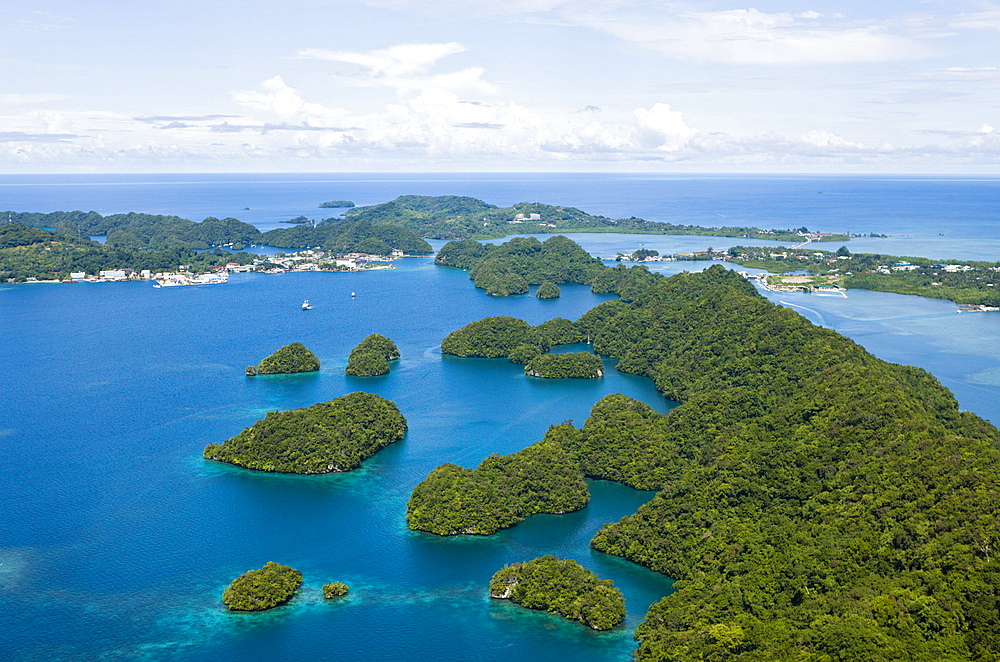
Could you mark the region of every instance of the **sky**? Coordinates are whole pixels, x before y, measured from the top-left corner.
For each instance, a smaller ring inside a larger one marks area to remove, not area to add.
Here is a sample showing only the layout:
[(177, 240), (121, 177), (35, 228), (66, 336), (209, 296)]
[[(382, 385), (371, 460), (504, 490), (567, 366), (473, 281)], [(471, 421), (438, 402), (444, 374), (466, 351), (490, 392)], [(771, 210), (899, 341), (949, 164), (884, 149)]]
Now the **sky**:
[(754, 2), (635, 0), (213, 0), (3, 0), (0, 14), (0, 173), (261, 172), (755, 172), (1000, 174), (1000, 1)]

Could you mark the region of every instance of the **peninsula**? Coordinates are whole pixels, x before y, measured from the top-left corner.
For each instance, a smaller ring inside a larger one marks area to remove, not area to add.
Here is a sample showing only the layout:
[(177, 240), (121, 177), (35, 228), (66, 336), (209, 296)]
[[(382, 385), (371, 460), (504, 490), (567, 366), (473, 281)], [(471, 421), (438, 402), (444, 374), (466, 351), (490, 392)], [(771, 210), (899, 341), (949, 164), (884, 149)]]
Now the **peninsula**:
[(353, 470), (379, 450), (403, 437), (408, 426), (393, 402), (373, 394), (355, 392), (327, 402), (300, 409), (268, 413), (265, 418), (221, 444), (208, 444), (203, 457), (258, 471), (301, 474), (321, 474)]

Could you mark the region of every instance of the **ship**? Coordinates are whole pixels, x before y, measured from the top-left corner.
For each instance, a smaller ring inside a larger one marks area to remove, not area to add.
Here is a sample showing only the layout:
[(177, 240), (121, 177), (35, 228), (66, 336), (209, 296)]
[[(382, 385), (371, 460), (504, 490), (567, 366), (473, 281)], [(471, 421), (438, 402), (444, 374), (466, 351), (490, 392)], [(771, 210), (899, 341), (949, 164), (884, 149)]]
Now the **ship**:
[(302, 307), (301, 305), (302, 310), (311, 310), (312, 308), (311, 304), (309, 302), (307, 298), (302, 304)]

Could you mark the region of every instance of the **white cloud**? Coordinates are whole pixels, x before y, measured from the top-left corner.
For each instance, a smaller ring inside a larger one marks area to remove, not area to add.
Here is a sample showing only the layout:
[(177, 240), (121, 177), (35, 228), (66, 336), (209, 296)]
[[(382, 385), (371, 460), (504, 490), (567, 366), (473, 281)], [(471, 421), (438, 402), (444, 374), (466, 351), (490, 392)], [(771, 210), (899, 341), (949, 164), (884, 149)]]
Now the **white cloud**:
[(677, 13), (665, 11), (654, 15), (630, 14), (593, 14), (587, 21), (591, 26), (608, 32), (624, 40), (646, 46), (677, 59), (747, 65), (795, 65), (879, 61), (912, 57), (920, 50), (914, 42), (871, 25), (855, 25), (838, 21), (818, 25), (819, 15), (802, 17), (786, 13), (765, 13), (753, 8), (721, 11), (684, 11)]
[(381, 49), (364, 52), (334, 51), (313, 48), (299, 50), (299, 56), (305, 58), (338, 61), (358, 65), (369, 70), (370, 74), (375, 77), (397, 77), (423, 73), (431, 66), (444, 57), (462, 52), (466, 49), (458, 42), (435, 44), (403, 44)]
[(234, 93), (233, 97), (236, 102), (253, 111), (272, 116), (282, 122), (293, 121), (323, 124), (336, 123), (344, 118), (346, 111), (326, 107), (319, 104), (306, 102), (297, 90), (287, 85), (280, 76), (276, 76), (261, 83), (259, 90)]
[(670, 105), (663, 103), (656, 103), (650, 109), (638, 108), (634, 112), (638, 129), (637, 134), (637, 143), (644, 147), (667, 151), (675, 151), (684, 145), (696, 132), (686, 125), (680, 112), (671, 110)]
[(992, 134), (996, 131), (993, 126), (984, 123), (980, 128), (978, 132), (982, 134)]
[(993, 9), (982, 12), (965, 14), (960, 14), (951, 18), (947, 22), (948, 26), (956, 29), (975, 30), (1000, 31), (1000, 9)]

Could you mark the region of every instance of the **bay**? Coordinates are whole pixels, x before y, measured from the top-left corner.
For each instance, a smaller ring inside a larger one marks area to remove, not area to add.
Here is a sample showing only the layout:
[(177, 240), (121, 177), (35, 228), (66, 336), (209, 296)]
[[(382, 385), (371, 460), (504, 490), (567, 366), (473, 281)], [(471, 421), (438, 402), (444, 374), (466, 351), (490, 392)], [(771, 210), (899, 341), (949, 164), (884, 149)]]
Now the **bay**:
[[(670, 406), (646, 380), (608, 370), (604, 380), (561, 382), (528, 379), (507, 362), (441, 357), (438, 346), (446, 332), (488, 315), (514, 315), (535, 324), (558, 315), (573, 319), (608, 297), (570, 284), (554, 302), (527, 297), (492, 298), (473, 288), (465, 273), (421, 258), (397, 262), (397, 270), (355, 274), (236, 274), (222, 287), (153, 289), (148, 283), (0, 285), (0, 442), (4, 457), (0, 473), (0, 651), (10, 660), (334, 659), (623, 660), (635, 649), (630, 635), (650, 603), (671, 591), (671, 580), (587, 547), (600, 525), (631, 513), (653, 495), (603, 481), (591, 482), (593, 502), (579, 513), (536, 517), (492, 537), (443, 539), (405, 529), (405, 503), (413, 486), (442, 461), (473, 466), (490, 453), (512, 453), (540, 439), (548, 425), (570, 419), (581, 425), (592, 405), (606, 393), (623, 392), (666, 412)], [(997, 180), (952, 179), (462, 175), (408, 176), (15, 176), (0, 179), (0, 208), (24, 211), (86, 209), (243, 218), (265, 229), (298, 214), (321, 218), (317, 203), (331, 198), (374, 204), (407, 193), (472, 195), (502, 206), (522, 200), (570, 204), (590, 212), (710, 225), (726, 223), (890, 233), (891, 238), (864, 240), (931, 251), (950, 246), (962, 256), (996, 260)], [(764, 295), (854, 339), (883, 359), (925, 367), (953, 390), (963, 408), (1000, 422), (1000, 316), (958, 313), (951, 302), (852, 290), (846, 299), (787, 293)], [(410, 423), (408, 435), (349, 474), (304, 478), (247, 472), (201, 459), (202, 447), (234, 435), (269, 411), (308, 406), (359, 389), (394, 399)], [(485, 584), (496, 568), (548, 552), (577, 560), (625, 590), (629, 613), (625, 627), (604, 634), (486, 597)], [(271, 559), (303, 570), (306, 585), (291, 604), (265, 614), (228, 614), (219, 598), (230, 579)], [(643, 246), (678, 253), (750, 242), (725, 238), (621, 235), (572, 235), (589, 251), (604, 258)], [(390, 376), (348, 379), (342, 372), (350, 348), (371, 331), (394, 339), (404, 355)], [(246, 379), (242, 369), (293, 340), (305, 343), (324, 363), (318, 375)], [(319, 586), (334, 579), (349, 583), (353, 593), (334, 604), (322, 600)], [(668, 262), (649, 265), (664, 274), (703, 268), (710, 263)], [(308, 297), (315, 309), (303, 313), (298, 305)]]

